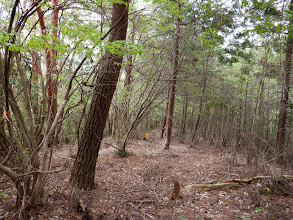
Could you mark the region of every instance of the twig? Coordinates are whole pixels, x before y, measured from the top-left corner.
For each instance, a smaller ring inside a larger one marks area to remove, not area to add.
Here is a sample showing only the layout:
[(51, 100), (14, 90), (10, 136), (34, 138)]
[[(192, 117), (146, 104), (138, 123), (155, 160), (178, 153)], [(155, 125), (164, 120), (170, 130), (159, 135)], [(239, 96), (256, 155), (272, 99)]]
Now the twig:
[[(67, 204), (68, 200), (67, 200), (60, 194), (59, 196), (65, 201), (63, 202), (66, 202)], [(54, 187), (56, 191), (60, 191), (52, 184), (49, 185), (53, 186), (53, 189)]]
[(10, 179), (7, 179), (0, 181), (1, 184), (9, 181), (9, 180), (13, 180), (9, 178)]
[(153, 219), (155, 218), (149, 214), (148, 214), (142, 210), (138, 208), (132, 203), (128, 203), (128, 204), (138, 211), (150, 218)]
[(119, 148), (111, 144), (107, 143), (102, 143), (104, 144), (112, 147), (118, 150), (121, 150)]
[(71, 213), (66, 212), (66, 214), (74, 218), (74, 219), (78, 219), (75, 215), (69, 214)]
[(148, 199), (137, 200), (133, 199), (135, 200), (127, 200), (123, 202), (128, 203), (126, 202), (138, 203), (142, 204), (145, 203), (151, 203), (155, 201)]
[(61, 172), (67, 170), (65, 169), (61, 169), (59, 170), (45, 171), (38, 170), (27, 173), (21, 174), (18, 175), (17, 178), (30, 175), (37, 173), (47, 174), (51, 174)]

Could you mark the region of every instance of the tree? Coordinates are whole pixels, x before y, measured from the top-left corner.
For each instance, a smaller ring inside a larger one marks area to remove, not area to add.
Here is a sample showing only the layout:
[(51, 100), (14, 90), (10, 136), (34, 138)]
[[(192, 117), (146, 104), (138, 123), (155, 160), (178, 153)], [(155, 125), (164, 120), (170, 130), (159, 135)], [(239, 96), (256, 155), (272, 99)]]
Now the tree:
[[(43, 49), (52, 46), (49, 40), (44, 36), (43, 41), (36, 41), (39, 36), (33, 36), (28, 42), (29, 33), (26, 38), (22, 39), (22, 30), (25, 28), (26, 22), (35, 12), (41, 8), (40, 0), (33, 2), (28, 9), (19, 14), (17, 21), (14, 21), (15, 13), (19, 8), (19, 1), (16, 0), (12, 11), (8, 31), (1, 31), (0, 45), (0, 49), (5, 48), (4, 63), (0, 54), (0, 84), (5, 93), (6, 110), (5, 117), (7, 130), (4, 134), (9, 141), (9, 149), (3, 161), (1, 161), (0, 170), (8, 176), (14, 183), (17, 190), (16, 206), (22, 219), (27, 219), (29, 210), (36, 206), (46, 204), (46, 198), (44, 189), (47, 179), (48, 173), (56, 173), (52, 169), (51, 165), (53, 148), (49, 148), (49, 144), (53, 133), (54, 133), (63, 111), (70, 97), (78, 86), (72, 85), (77, 73), (87, 58), (87, 56), (81, 61), (76, 70), (71, 73), (69, 81), (64, 90), (64, 95), (59, 108), (56, 112), (56, 116), (47, 130), (43, 134), (45, 121), (39, 124), (34, 120), (32, 108), (31, 91), (32, 87), (38, 87), (26, 78), (30, 71), (35, 72), (37, 67), (32, 63), (32, 69), (28, 68), (24, 63), (22, 58), (28, 56), (32, 49), (41, 48)], [(47, 102), (44, 86), (43, 86), (40, 100), (43, 104), (40, 108), (40, 118), (44, 118), (45, 110), (44, 106)], [(14, 87), (14, 82), (10, 82), (9, 76), (15, 80), (20, 82), (18, 88)], [(18, 168), (17, 170), (9, 166), (17, 164)], [(15, 57), (15, 62), (12, 62), (11, 56)], [(45, 20), (40, 19), (40, 24)], [(31, 62), (37, 62), (34, 58)], [(8, 109), (12, 110), (10, 115)], [(0, 102), (5, 102), (2, 98)], [(42, 12), (41, 17), (45, 16)], [(43, 33), (46, 30), (42, 29)]]
[[(91, 103), (89, 111), (79, 145), (77, 154), (72, 171), (70, 179), (71, 184), (75, 187), (86, 189), (92, 189), (94, 186), (95, 169), (102, 137), (114, 92), (115, 92), (117, 82), (119, 77), (123, 56), (120, 54), (115, 54), (107, 51), (101, 60), (101, 67), (95, 85)], [(129, 0), (126, 0), (121, 3), (114, 3), (112, 12), (111, 31), (109, 39), (110, 42), (121, 41), (125, 40), (127, 31), (128, 21), (128, 16)]]
[[(288, 27), (288, 34), (287, 41), (286, 56), (284, 64), (283, 82), (282, 85), (282, 93), (280, 107), (280, 108), (277, 137), (276, 147), (278, 153), (282, 154), (284, 149), (285, 136), (286, 128), (286, 120), (288, 104), (289, 93), (290, 83), (290, 77), (291, 67), (293, 48), (293, 15), (291, 14), (293, 10), (293, 0), (291, 0), (289, 7), (290, 19), (290, 21)], [(283, 157), (281, 154), (281, 161)]]
[[(202, 90), (202, 94), (200, 98), (199, 110), (197, 118), (194, 129), (191, 140), (191, 142), (194, 142), (196, 135), (196, 133), (198, 129), (201, 117), (203, 106), (204, 99), (206, 87), (207, 79), (206, 72), (203, 72), (203, 81)], [(207, 59), (207, 63), (208, 65), (208, 61)]]
[[(46, 62), (48, 62), (47, 71), (47, 80), (48, 86), (47, 85), (48, 96), (48, 108), (49, 126), (50, 126), (54, 119), (56, 115), (57, 109), (57, 82), (56, 78), (52, 79), (57, 75), (57, 61), (56, 57), (58, 52), (54, 49), (50, 49), (48, 52), (49, 57), (46, 59), (50, 59)], [(58, 12), (59, 14), (58, 0), (52, 0), (52, 6), (54, 9), (52, 13), (51, 20), (51, 22), (54, 27), (52, 31), (53, 38), (51, 44), (56, 44), (57, 35), (58, 21)]]
[[(50, 49), (46, 48), (45, 50), (46, 64), (46, 75), (47, 83), (48, 105), (48, 127), (50, 127), (56, 115), (57, 109), (57, 82), (56, 77), (54, 80), (54, 78), (57, 74), (57, 59), (56, 61), (57, 51), (54, 49)], [(57, 39), (58, 17), (59, 9), (58, 4), (58, 0), (52, 0), (52, 6), (54, 9), (51, 16), (51, 24), (55, 27), (52, 31), (52, 36), (54, 37), (50, 43), (55, 44)], [(42, 9), (38, 7), (37, 11), (40, 22), (40, 26), (42, 35), (47, 35), (46, 31), (47, 27), (46, 27)], [(33, 0), (36, 4), (39, 0)]]
[[(179, 50), (180, 29), (180, 19), (178, 14), (176, 14), (175, 17), (175, 23), (174, 42), (172, 66), (172, 76), (169, 88), (168, 99), (167, 113), (165, 127), (166, 125), (166, 134), (164, 146), (164, 149), (167, 150), (170, 148), (170, 144), (172, 132), (173, 116), (174, 110), (175, 92), (176, 80), (178, 72), (178, 68)], [(180, 3), (179, 1), (177, 2), (178, 8), (180, 8)]]
[[(130, 124), (130, 116), (129, 112), (130, 104), (131, 100), (130, 99), (132, 87), (132, 78), (133, 63), (135, 58), (131, 53), (126, 55), (126, 60), (125, 71), (126, 75), (124, 81), (122, 92), (119, 91), (119, 86), (116, 91), (116, 95), (113, 101), (115, 104), (112, 106), (116, 106), (112, 110), (112, 119), (111, 117), (112, 125), (112, 137), (115, 141), (117, 146), (122, 153), (126, 151), (126, 141), (122, 141), (125, 137)], [(132, 27), (130, 32), (129, 41), (130, 43), (134, 43), (135, 39), (136, 31), (136, 23), (135, 19), (132, 23)], [(119, 92), (119, 95), (120, 101), (117, 96)]]

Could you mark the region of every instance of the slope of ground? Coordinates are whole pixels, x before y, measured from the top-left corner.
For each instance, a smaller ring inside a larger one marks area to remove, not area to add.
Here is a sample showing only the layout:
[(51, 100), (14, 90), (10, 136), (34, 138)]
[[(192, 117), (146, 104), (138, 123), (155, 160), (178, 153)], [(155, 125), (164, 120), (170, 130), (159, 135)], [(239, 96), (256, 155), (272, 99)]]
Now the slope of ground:
[[(272, 180), (257, 181), (252, 184), (244, 185), (238, 188), (229, 188), (211, 191), (184, 190), (183, 186), (195, 183), (207, 183), (220, 180), (226, 180), (236, 178), (249, 178), (255, 175), (275, 175), (278, 169), (274, 168), (268, 164), (256, 167), (246, 165), (245, 159), (238, 153), (236, 163), (232, 165), (232, 157), (226, 149), (220, 149), (219, 147), (200, 144), (192, 148), (187, 145), (174, 142), (169, 151), (162, 151), (162, 140), (158, 138), (156, 131), (149, 133), (150, 138), (148, 141), (138, 140), (131, 140), (128, 147), (130, 154), (127, 158), (121, 158), (115, 154), (115, 149), (110, 146), (111, 139), (104, 139), (99, 156), (96, 171), (96, 180), (97, 186), (94, 190), (83, 192), (82, 202), (86, 208), (86, 212), (69, 213), (69, 206), (70, 188), (68, 182), (72, 165), (74, 160), (72, 157), (77, 150), (77, 146), (69, 145), (60, 147), (54, 154), (54, 169), (67, 168), (64, 172), (51, 175), (46, 186), (48, 193), (48, 205), (34, 213), (34, 219), (182, 219), (275, 219), (293, 219), (293, 197), (284, 193), (276, 193), (270, 188)], [(1, 183), (0, 192), (0, 219), (16, 219), (13, 209), (16, 192), (11, 182)], [(170, 200), (173, 187), (172, 179), (179, 180), (181, 187), (180, 197), (175, 200)], [(7, 178), (0, 172), (0, 181)]]

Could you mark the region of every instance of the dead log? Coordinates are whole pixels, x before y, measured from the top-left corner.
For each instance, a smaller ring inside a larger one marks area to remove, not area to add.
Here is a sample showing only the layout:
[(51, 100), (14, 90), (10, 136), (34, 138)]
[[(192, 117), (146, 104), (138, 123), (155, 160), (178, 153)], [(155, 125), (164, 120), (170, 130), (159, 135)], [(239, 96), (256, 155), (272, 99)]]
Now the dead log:
[[(241, 185), (248, 184), (252, 183), (253, 181), (266, 179), (275, 178), (274, 176), (257, 176), (247, 179), (233, 179), (220, 182), (215, 182), (203, 184), (193, 184), (184, 186), (185, 189), (198, 190), (206, 190), (204, 191), (216, 190), (228, 187), (237, 187)], [(281, 175), (281, 177), (288, 181), (293, 181), (293, 176), (289, 175)]]

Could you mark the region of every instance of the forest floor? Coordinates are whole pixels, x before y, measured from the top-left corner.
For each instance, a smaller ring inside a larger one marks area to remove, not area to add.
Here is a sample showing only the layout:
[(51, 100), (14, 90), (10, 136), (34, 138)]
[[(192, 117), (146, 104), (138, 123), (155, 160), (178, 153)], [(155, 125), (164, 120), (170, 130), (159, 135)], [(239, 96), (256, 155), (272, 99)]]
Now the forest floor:
[[(293, 191), (289, 192), (290, 188), (270, 179), (255, 181), (250, 184), (246, 184), (236, 188), (227, 188), (210, 191), (201, 191), (184, 189), (185, 185), (197, 183), (209, 183), (222, 180), (245, 178), (261, 175), (280, 175), (282, 170), (268, 163), (257, 166), (247, 166), (245, 157), (241, 154), (232, 155), (229, 150), (203, 143), (199, 143), (193, 147), (173, 140), (170, 150), (162, 150), (162, 140), (158, 136), (159, 131), (151, 131), (149, 135), (149, 140), (131, 140), (128, 147), (130, 154), (127, 158), (121, 158), (115, 153), (115, 149), (107, 144), (112, 144), (111, 139), (107, 138), (103, 141), (100, 151), (96, 169), (96, 189), (82, 193), (82, 203), (87, 209), (86, 213), (69, 212), (69, 204), (70, 190), (68, 182), (70, 175), (70, 170), (74, 162), (73, 156), (77, 150), (77, 146), (71, 145), (64, 145), (58, 148), (54, 154), (53, 169), (67, 168), (62, 172), (50, 175), (46, 188), (48, 195), (48, 204), (34, 213), (33, 219), (172, 219), (184, 220), (189, 219), (197, 220), (204, 219), (247, 219), (293, 219)], [(12, 182), (5, 182), (0, 185), (0, 219), (17, 219), (13, 209), (16, 192)], [(180, 197), (175, 200), (169, 200), (173, 189), (172, 179), (177, 179), (181, 186)], [(0, 172), (0, 182), (8, 177)], [(289, 171), (283, 174), (293, 175)], [(233, 156), (236, 160), (233, 165)], [(293, 189), (292, 185), (288, 185)]]

